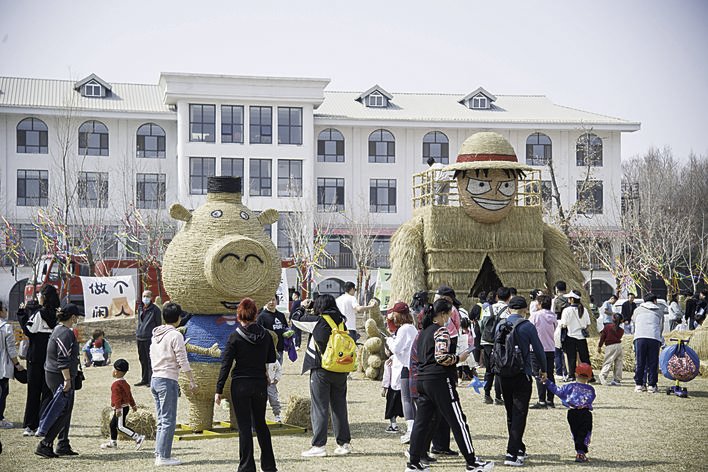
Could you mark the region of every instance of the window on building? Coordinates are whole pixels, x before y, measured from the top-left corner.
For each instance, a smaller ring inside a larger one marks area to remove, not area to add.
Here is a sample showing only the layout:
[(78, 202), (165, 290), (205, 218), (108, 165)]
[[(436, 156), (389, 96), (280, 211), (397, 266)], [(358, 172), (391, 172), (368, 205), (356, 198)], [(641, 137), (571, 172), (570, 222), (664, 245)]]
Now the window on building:
[(395, 163), (395, 140), (391, 132), (384, 129), (380, 129), (371, 133), (369, 137), (369, 157), (368, 159), (370, 163)]
[(277, 247), (281, 258), (291, 258), (293, 255), (293, 249), (290, 238), (289, 239), (287, 228), (287, 223), (290, 213), (284, 212), (280, 212), (278, 222)]
[(427, 163), (430, 158), (434, 159), (436, 163), (447, 164), (449, 163), (449, 141), (447, 136), (443, 133), (439, 131), (433, 131), (426, 134), (423, 138), (423, 163)]
[[(325, 268), (329, 269), (338, 268), (342, 269), (351, 268), (355, 268), (354, 258), (351, 250), (342, 241), (340, 236), (332, 236), (328, 241), (325, 247), (325, 251), (332, 257), (325, 259), (324, 264)], [(319, 287), (323, 287), (321, 283)]]
[(253, 144), (272, 144), (272, 108), (263, 106), (251, 106), (249, 109), (249, 116), (250, 120), (249, 129), (250, 135), (249, 142)]
[(147, 123), (140, 126), (137, 131), (136, 143), (137, 155), (138, 158), (166, 158), (166, 135), (164, 129), (158, 125), (153, 123)]
[(165, 174), (153, 173), (138, 173), (136, 177), (136, 206), (140, 209), (158, 209), (165, 208), (166, 196), (166, 178)]
[(215, 142), (215, 115), (216, 105), (194, 104), (189, 104), (190, 118), (190, 142)]
[(48, 171), (44, 170), (17, 170), (17, 206), (48, 206)]
[(107, 127), (101, 122), (92, 120), (83, 123), (79, 128), (79, 155), (84, 156), (108, 156), (109, 152), (109, 133)]
[(318, 162), (344, 162), (344, 138), (341, 132), (332, 128), (321, 131), (318, 136), (317, 147), (317, 158)]
[(109, 178), (108, 173), (100, 172), (80, 172), (77, 190), (79, 208), (107, 208), (108, 204), (109, 184)]
[(249, 194), (251, 196), (272, 196), (272, 180), (271, 159), (250, 159), (249, 164), (250, 183)]
[(396, 213), (396, 179), (370, 179), (370, 212), (375, 213)]
[(590, 215), (603, 213), (603, 181), (590, 180), (588, 181), (577, 181), (576, 186), (576, 197), (580, 205), (579, 213)]
[(487, 97), (481, 94), (478, 94), (472, 98), (472, 107), (470, 108), (477, 109), (485, 109), (489, 108), (489, 101)]
[(576, 166), (603, 166), (603, 143), (601, 138), (591, 133), (585, 133), (579, 137), (576, 146)]
[(243, 143), (244, 141), (243, 135), (244, 129), (244, 106), (225, 105), (221, 105), (221, 143)]
[(302, 144), (302, 108), (290, 107), (278, 107), (278, 144), (293, 144), (298, 145)]
[[(242, 188), (244, 184), (243, 180), (244, 176), (244, 159), (240, 158), (221, 158), (221, 175), (223, 176), (240, 177), (242, 182)], [(242, 189), (242, 193), (244, 193), (243, 188)]]
[(18, 123), (16, 131), (17, 145), (17, 153), (48, 154), (48, 130), (47, 126), (42, 120), (35, 118), (26, 118)]
[(325, 212), (329, 212), (344, 211), (344, 178), (317, 178), (317, 199), (318, 211)]
[(294, 160), (278, 159), (278, 197), (301, 197), (303, 184), (302, 179), (302, 160)]
[(376, 236), (372, 241), (372, 248), (373, 258), (372, 265), (376, 268), (386, 268), (390, 267), (389, 255), (390, 251), (390, 236)]
[(94, 81), (90, 81), (84, 85), (84, 96), (89, 97), (99, 97), (103, 96), (102, 88), (101, 85)]
[(209, 157), (190, 157), (190, 194), (197, 195), (205, 195), (207, 192), (207, 188), (208, 178), (215, 176), (215, 167), (216, 159)]
[(526, 163), (530, 165), (540, 166), (544, 166), (548, 164), (552, 157), (552, 143), (550, 138), (546, 135), (542, 133), (534, 133), (529, 135), (526, 142)]
[(385, 97), (379, 91), (373, 91), (367, 98), (367, 105), (370, 107), (385, 107)]

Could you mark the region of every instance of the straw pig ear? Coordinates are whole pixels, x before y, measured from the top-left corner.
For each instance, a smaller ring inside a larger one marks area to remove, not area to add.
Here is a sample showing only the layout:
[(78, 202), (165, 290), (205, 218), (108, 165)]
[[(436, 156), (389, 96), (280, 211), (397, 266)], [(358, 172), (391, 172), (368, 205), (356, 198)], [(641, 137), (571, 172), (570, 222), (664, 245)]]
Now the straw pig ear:
[(170, 216), (174, 219), (186, 222), (190, 221), (192, 217), (192, 213), (179, 203), (174, 203), (176, 204), (171, 205), (169, 212)]
[(267, 209), (262, 212), (258, 217), (258, 221), (264, 226), (272, 224), (278, 220), (279, 216), (278, 211), (274, 209)]

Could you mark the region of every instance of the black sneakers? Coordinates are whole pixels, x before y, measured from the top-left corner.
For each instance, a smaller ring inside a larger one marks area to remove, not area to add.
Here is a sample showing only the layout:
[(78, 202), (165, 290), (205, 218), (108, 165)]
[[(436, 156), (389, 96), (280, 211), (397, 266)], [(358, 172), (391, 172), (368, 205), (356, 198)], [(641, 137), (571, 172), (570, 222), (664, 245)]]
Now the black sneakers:
[(493, 461), (486, 461), (476, 458), (474, 464), (466, 464), (466, 471), (475, 472), (488, 472), (492, 470), (495, 465)]
[(448, 456), (452, 457), (457, 456), (460, 454), (458, 452), (450, 449), (444, 450), (440, 450), (433, 448), (432, 448), (430, 452), (435, 455), (438, 456), (442, 455), (443, 456)]
[(46, 458), (56, 458), (59, 456), (53, 452), (52, 446), (44, 444), (44, 443), (40, 441), (35, 451), (35, 454)]

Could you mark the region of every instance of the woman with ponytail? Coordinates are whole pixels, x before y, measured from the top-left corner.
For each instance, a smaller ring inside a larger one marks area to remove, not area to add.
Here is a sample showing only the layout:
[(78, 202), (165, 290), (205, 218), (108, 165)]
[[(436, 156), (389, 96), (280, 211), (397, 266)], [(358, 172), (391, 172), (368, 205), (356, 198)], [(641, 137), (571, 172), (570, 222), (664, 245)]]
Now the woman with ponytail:
[(451, 317), (453, 305), (447, 299), (439, 299), (425, 310), (422, 322), (422, 330), (418, 337), (416, 346), (418, 365), (417, 389), (418, 393), (417, 411), (410, 442), (410, 456), (406, 471), (428, 470), (424, 464), (428, 459), (427, 449), (430, 444), (437, 425), (443, 418), (450, 426), (455, 439), (467, 463), (465, 470), (479, 472), (491, 470), (494, 462), (484, 461), (476, 457), (465, 415), (462, 411), (456, 388), (456, 363), (468, 359), (470, 352), (466, 350), (457, 356), (450, 342), (450, 334), (446, 326)]

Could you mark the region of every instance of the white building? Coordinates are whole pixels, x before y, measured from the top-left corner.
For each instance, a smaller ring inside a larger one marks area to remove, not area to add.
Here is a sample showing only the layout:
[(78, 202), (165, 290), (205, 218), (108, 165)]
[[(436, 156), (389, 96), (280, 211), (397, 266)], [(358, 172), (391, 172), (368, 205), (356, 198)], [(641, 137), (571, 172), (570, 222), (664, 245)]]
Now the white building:
[[(101, 214), (107, 224), (119, 225), (122, 212), (131, 204), (149, 211), (163, 209), (176, 200), (192, 208), (202, 202), (208, 175), (242, 175), (246, 203), (255, 210), (274, 208), (286, 212), (304, 205), (359, 214), (369, 212), (378, 229), (377, 250), (381, 253), (380, 264), (385, 266), (389, 238), (397, 226), (411, 216), (411, 175), (427, 168), (427, 159), (452, 163), (463, 140), (476, 131), (493, 130), (505, 136), (515, 148), (520, 161), (542, 168), (543, 193), (550, 206), (547, 158), (552, 157), (563, 205), (572, 205), (579, 197), (576, 184), (584, 179), (588, 168), (582, 152), (577, 152), (578, 142), (587, 139), (591, 145), (591, 179), (597, 182), (594, 193), (595, 213), (584, 220), (590, 227), (614, 228), (620, 204), (621, 133), (639, 130), (639, 123), (557, 105), (544, 96), (494, 95), (482, 88), (458, 94), (422, 93), (390, 93), (377, 85), (364, 92), (326, 91), (329, 79), (256, 77), (163, 73), (157, 85), (109, 83), (93, 74), (78, 82), (24, 78), (0, 77), (0, 213), (19, 226), (23, 235), (31, 241), (31, 220), (40, 208), (51, 205), (63, 189), (62, 156), (66, 154), (71, 180), (81, 182), (78, 204)], [(335, 258), (319, 276), (322, 291), (338, 291), (340, 281), (353, 279), (352, 258), (333, 236), (329, 249)], [(289, 244), (275, 225), (272, 238), (286, 257)], [(0, 299), (6, 299), (10, 282), (0, 283)]]

